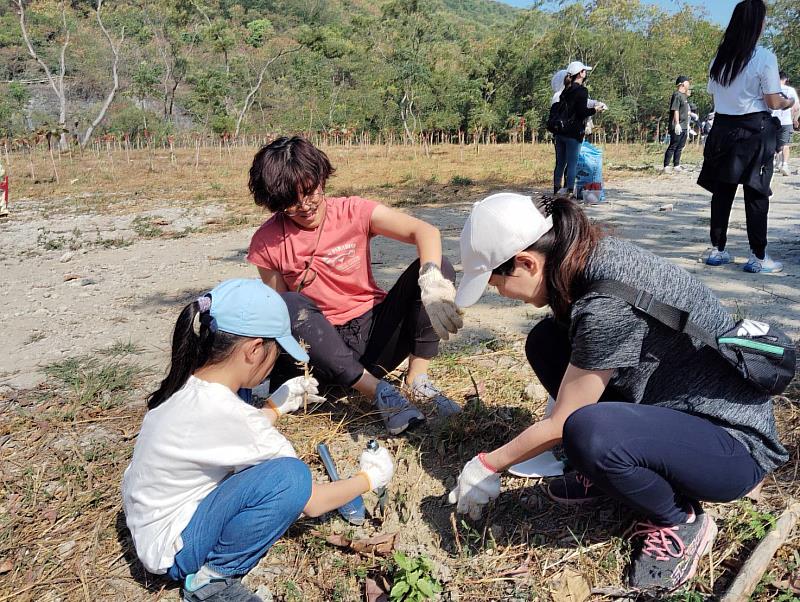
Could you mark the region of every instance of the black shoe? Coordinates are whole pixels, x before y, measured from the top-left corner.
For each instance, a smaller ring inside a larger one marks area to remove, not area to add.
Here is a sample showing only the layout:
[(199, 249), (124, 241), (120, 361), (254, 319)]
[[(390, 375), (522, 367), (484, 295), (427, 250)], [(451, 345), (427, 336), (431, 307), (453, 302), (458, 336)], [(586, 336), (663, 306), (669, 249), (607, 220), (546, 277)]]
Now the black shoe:
[(579, 472), (573, 471), (551, 481), (546, 488), (546, 492), (549, 497), (560, 504), (569, 505), (596, 503), (607, 497), (605, 493), (592, 483), (590, 479)]

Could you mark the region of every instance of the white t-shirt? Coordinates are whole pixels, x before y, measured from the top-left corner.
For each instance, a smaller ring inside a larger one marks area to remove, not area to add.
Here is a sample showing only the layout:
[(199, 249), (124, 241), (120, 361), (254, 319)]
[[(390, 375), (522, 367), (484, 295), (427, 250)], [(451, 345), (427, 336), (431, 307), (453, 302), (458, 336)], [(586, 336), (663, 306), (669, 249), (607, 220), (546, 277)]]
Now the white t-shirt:
[(750, 61), (734, 80), (727, 86), (723, 86), (710, 77), (707, 88), (708, 92), (713, 95), (714, 100), (715, 112), (727, 115), (741, 115), (769, 110), (763, 98), (763, 94), (772, 94), (779, 93), (781, 89), (777, 59), (772, 52), (761, 46), (757, 46)]
[(793, 126), (792, 112), (796, 109), (799, 101), (797, 91), (793, 88), (787, 85), (782, 85), (781, 88), (782, 92), (789, 98), (794, 98), (795, 104), (791, 107), (787, 109), (777, 110), (773, 110), (772, 114), (780, 119), (782, 126)]
[(262, 411), (245, 403), (224, 385), (204, 381), (192, 376), (182, 388), (159, 406), (145, 415), (130, 464), (124, 474), (122, 488), (123, 504), (127, 525), (132, 534), (138, 556), (145, 568), (154, 574), (164, 574), (174, 563), (174, 556), (183, 546), (180, 534), (188, 524), (200, 502), (224, 479), (231, 474), (269, 459), (281, 457), (297, 457), (293, 447), (270, 423)]

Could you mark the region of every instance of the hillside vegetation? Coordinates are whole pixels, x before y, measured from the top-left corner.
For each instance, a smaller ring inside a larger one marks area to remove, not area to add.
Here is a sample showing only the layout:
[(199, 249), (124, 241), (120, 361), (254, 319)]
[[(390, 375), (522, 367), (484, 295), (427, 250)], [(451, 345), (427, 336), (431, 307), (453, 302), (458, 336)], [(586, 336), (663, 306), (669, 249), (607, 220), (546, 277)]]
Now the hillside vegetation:
[[(489, 0), (390, 0), (380, 3), (358, 0), (123, 0), (100, 6), (89, 0), (12, 0), (0, 9), (0, 131), (7, 137), (21, 137), (45, 126), (53, 133), (66, 130), (83, 140), (91, 123), (96, 122), (95, 133), (165, 136), (187, 128), (204, 134), (335, 131), (345, 137), (366, 132), (410, 140), (529, 139), (542, 133), (549, 104), (551, 74), (574, 58), (596, 67), (588, 81), (591, 94), (611, 107), (597, 122), (605, 136), (616, 140), (650, 139), (660, 130), (675, 76), (679, 73), (694, 77), (697, 107), (702, 114), (712, 108), (704, 89), (706, 69), (720, 39), (720, 28), (686, 5), (675, 15), (636, 0), (602, 0), (564, 5), (559, 11), (520, 10)], [(770, 2), (771, 35), (785, 69), (800, 72), (797, 7), (792, 0)], [(100, 120), (102, 104), (110, 98), (108, 111)], [(21, 25), (22, 12), (30, 45), (26, 43)], [(116, 64), (118, 87), (113, 86), (112, 67)]]

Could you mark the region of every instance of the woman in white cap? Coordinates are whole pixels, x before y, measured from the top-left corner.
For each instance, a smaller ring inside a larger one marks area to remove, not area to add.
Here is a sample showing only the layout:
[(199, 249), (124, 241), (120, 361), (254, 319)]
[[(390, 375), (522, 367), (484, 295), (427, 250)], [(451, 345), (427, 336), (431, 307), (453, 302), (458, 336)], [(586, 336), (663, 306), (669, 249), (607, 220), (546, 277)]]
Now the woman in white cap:
[(449, 498), (459, 511), (478, 519), (482, 506), (500, 494), (500, 472), (562, 443), (572, 471), (548, 484), (547, 494), (560, 504), (591, 503), (611, 495), (640, 516), (632, 534), (633, 552), (628, 576), (632, 588), (672, 590), (694, 576), (701, 555), (711, 547), (716, 531), (715, 523), (702, 509), (699, 501), (729, 502), (746, 494), (769, 473), (789, 458), (778, 439), (770, 396), (743, 379), (715, 350), (698, 343), (687, 334), (673, 330), (614, 294), (596, 291), (598, 281), (613, 281), (689, 313), (694, 324), (714, 334), (733, 328), (734, 321), (711, 291), (683, 269), (628, 242), (604, 235), (576, 203), (566, 198), (536, 202), (523, 195), (502, 192), (475, 204), (461, 234), (461, 261), (465, 272), (455, 300), (462, 308), (476, 303), (488, 284), (495, 286), (501, 295), (553, 310), (554, 317), (541, 320), (528, 335), (525, 350), (535, 374), (556, 402), (551, 413), (496, 450), (479, 453), (465, 465)]
[(564, 117), (564, 128), (554, 136), (556, 161), (554, 172), (554, 193), (567, 193), (573, 190), (577, 172), (577, 166), (581, 145), (584, 138), (587, 119), (599, 111), (605, 110), (606, 106), (602, 103), (590, 102), (587, 90), (583, 84), (591, 68), (578, 61), (573, 61), (568, 65), (563, 82), (563, 88), (560, 92), (556, 91), (560, 105), (559, 113)]
[(148, 408), (122, 486), (124, 512), (138, 556), (147, 571), (182, 581), (184, 602), (258, 602), (262, 600), (242, 585), (240, 578), (254, 567), (272, 545), (302, 513), (315, 517), (337, 508), (369, 490), (387, 486), (394, 472), (393, 462), (386, 448), (364, 451), (360, 462), (361, 472), (350, 478), (331, 483), (313, 484), (309, 467), (298, 459), (293, 447), (274, 426), (280, 416), (298, 409), (307, 394), (313, 400), (317, 392), (316, 380), (301, 376), (285, 383), (272, 394), (264, 410), (246, 404), (235, 392), (258, 385), (270, 372), (281, 349), (299, 361), (308, 361), (308, 356), (292, 335), (288, 309), (278, 293), (257, 279), (237, 279), (224, 282), (183, 308), (174, 329), (171, 368), (158, 389), (148, 397)]

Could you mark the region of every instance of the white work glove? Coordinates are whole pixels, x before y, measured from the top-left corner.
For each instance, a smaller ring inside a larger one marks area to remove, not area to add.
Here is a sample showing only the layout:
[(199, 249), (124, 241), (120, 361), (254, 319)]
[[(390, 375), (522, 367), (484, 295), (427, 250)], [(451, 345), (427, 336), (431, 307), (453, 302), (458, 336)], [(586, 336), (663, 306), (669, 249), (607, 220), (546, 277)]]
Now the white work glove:
[(677, 123), (674, 127), (674, 133), (678, 136), (680, 136), (682, 134), (683, 130), (682, 125), (681, 127), (680, 123)]
[(496, 499), (500, 493), (500, 474), (489, 468), (481, 458), (483, 454), (479, 454), (468, 462), (459, 475), (456, 487), (450, 493), (448, 499), (449, 503), (457, 505), (457, 513), (468, 513), (473, 520), (481, 518), (481, 508), (491, 500)]
[(370, 485), (370, 490), (374, 490), (386, 487), (392, 478), (394, 471), (394, 466), (392, 457), (388, 450), (382, 446), (375, 450), (367, 450), (363, 451), (360, 457), (360, 472), (366, 476)]
[(596, 111), (601, 112), (605, 111), (608, 108), (606, 104), (602, 102), (598, 101), (597, 101), (595, 106), (596, 110)]
[(442, 275), (440, 268), (434, 264), (425, 264), (418, 279), (418, 283), (421, 290), (421, 300), (434, 329), (441, 340), (448, 340), (451, 333), (455, 334), (463, 325), (462, 311), (455, 304), (456, 290), (452, 283)]
[(318, 394), (318, 381), (312, 377), (298, 376), (287, 381), (283, 384), (269, 397), (267, 401), (269, 405), (279, 416), (285, 414), (295, 411), (302, 406), (307, 394), (307, 401), (314, 403), (322, 402), (326, 399)]

